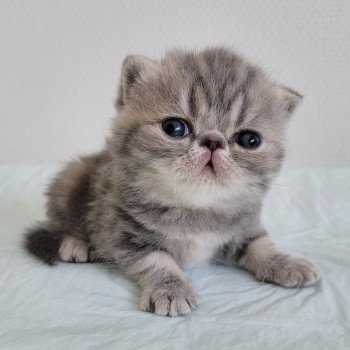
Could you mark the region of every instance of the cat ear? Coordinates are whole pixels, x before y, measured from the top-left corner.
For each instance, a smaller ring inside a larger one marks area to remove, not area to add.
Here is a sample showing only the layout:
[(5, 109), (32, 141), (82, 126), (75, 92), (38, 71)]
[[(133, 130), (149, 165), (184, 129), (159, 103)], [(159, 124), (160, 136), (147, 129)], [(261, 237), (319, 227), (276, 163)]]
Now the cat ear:
[(122, 67), (120, 85), (119, 90), (119, 94), (117, 99), (116, 104), (117, 109), (121, 109), (125, 105), (126, 105), (130, 97), (131, 92), (134, 86), (141, 82), (143, 78), (154, 71), (157, 67), (157, 63), (154, 61), (144, 56), (135, 56), (131, 55), (126, 57), (123, 63)]
[(302, 98), (303, 100), (303, 95), (302, 95), (296, 91), (290, 88), (285, 86), (280, 85), (278, 86), (280, 98), (283, 110), (289, 115), (293, 113), (296, 108), (301, 102)]

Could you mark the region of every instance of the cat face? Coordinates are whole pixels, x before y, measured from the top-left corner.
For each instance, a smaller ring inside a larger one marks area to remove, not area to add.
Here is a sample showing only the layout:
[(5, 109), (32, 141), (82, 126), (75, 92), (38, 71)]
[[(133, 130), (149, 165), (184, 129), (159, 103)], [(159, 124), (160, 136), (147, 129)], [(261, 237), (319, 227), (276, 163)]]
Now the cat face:
[(282, 87), (268, 80), (260, 69), (249, 64), (237, 55), (226, 49), (209, 49), (197, 53), (178, 51), (171, 52), (159, 63), (143, 57), (127, 57), (123, 66), (120, 93), (117, 104), (120, 114), (116, 120), (112, 145), (113, 151), (123, 165), (123, 170), (135, 188), (148, 189), (148, 195), (164, 204), (171, 205), (186, 205), (197, 207), (219, 207), (238, 199), (242, 196), (264, 191), (273, 176), (280, 167), (284, 152), (283, 145), (286, 122), (301, 96), (293, 91)]

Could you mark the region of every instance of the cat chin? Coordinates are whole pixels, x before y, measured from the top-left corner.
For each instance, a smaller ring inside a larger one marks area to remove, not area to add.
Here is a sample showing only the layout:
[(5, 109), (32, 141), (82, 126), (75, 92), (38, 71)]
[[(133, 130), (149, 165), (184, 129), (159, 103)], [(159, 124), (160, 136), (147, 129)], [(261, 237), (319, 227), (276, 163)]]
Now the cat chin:
[[(246, 185), (237, 183), (230, 186), (222, 185), (218, 181), (211, 179), (214, 175), (210, 174), (210, 179), (201, 178), (193, 182), (179, 182), (175, 184), (171, 181), (161, 184), (168, 189), (166, 196), (162, 197), (161, 202), (165, 205), (189, 207), (187, 208), (208, 209), (222, 211), (228, 209), (232, 210), (232, 207), (241, 197), (246, 195), (248, 191)], [(164, 194), (164, 191), (158, 192)], [(158, 195), (158, 200), (161, 198)]]

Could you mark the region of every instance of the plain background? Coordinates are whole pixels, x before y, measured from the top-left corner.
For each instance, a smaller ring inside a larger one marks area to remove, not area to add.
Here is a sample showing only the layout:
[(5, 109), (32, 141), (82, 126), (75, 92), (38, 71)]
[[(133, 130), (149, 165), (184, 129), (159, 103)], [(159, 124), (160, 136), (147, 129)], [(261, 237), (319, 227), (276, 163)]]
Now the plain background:
[(162, 0), (134, 1), (106, 1), (0, 0), (0, 163), (53, 163), (69, 159), (78, 154), (95, 151), (102, 147), (112, 118), (116, 113), (113, 106), (118, 84), (120, 65), (127, 54), (141, 54), (158, 58), (170, 47), (201, 48), (207, 45), (223, 44), (234, 47), (264, 67), (274, 79), (303, 93), (306, 97), (290, 124), (288, 166), (350, 166), (350, 160), (350, 1), (319, 0), (311, 1), (250, 0), (232, 1), (166, 1)]

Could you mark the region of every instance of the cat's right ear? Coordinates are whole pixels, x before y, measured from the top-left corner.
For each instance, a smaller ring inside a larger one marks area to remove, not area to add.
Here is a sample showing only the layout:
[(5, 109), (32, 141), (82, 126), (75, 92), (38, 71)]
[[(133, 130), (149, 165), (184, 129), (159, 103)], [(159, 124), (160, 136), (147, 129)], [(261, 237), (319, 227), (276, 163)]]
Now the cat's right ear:
[(291, 88), (281, 85), (278, 86), (280, 98), (282, 105), (283, 109), (287, 114), (288, 115), (292, 114), (296, 108), (301, 102), (303, 98), (303, 95)]
[(156, 62), (144, 56), (137, 56), (131, 55), (126, 57), (123, 63), (122, 67), (120, 84), (118, 97), (116, 103), (116, 108), (119, 110), (123, 108), (130, 100), (132, 95), (132, 91), (135, 85), (141, 82), (143, 79), (156, 70), (157, 66)]

